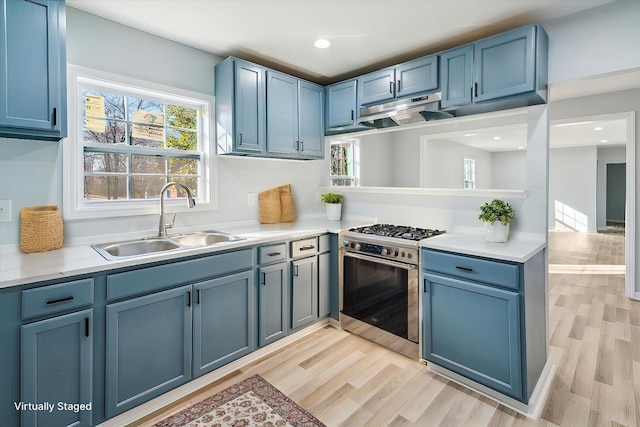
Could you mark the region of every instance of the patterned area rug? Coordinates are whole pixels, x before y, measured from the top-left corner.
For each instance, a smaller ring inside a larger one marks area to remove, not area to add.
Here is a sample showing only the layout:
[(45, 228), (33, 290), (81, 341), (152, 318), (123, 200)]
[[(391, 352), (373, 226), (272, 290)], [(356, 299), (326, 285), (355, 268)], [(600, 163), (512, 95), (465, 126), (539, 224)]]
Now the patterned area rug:
[(254, 375), (156, 424), (155, 427), (327, 427), (257, 374)]

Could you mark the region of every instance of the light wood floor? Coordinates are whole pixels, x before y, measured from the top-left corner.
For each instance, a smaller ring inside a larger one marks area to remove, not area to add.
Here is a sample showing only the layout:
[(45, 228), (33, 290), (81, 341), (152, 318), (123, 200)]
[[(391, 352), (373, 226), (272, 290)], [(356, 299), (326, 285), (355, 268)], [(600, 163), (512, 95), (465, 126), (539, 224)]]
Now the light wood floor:
[[(550, 356), (558, 370), (540, 420), (532, 421), (488, 399), (429, 372), (425, 366), (361, 338), (331, 327), (326, 327), (234, 373), (201, 391), (135, 424), (139, 426), (148, 426), (248, 376), (259, 374), (309, 411), (328, 426), (514, 426), (577, 426), (640, 427), (640, 302), (624, 297), (624, 275), (550, 274)], [(586, 245), (589, 255), (562, 254), (564, 243), (575, 253), (576, 243), (556, 240), (550, 247), (550, 257), (575, 257), (582, 259), (591, 257), (591, 246)], [(620, 249), (603, 245), (606, 256)]]

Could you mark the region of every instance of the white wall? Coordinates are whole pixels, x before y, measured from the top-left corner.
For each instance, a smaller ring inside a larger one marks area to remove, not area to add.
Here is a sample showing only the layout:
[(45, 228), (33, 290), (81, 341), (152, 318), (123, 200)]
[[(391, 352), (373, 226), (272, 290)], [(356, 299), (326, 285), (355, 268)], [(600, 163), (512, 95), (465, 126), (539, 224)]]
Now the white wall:
[(523, 173), (526, 168), (526, 151), (522, 150), (523, 151), (496, 152), (492, 154), (493, 171), (492, 178), (492, 182), (493, 188), (518, 190), (526, 188), (526, 177)]
[(640, 24), (640, 0), (618, 0), (605, 5), (543, 23), (549, 37), (549, 84), (632, 69), (640, 67)]
[[(214, 94), (214, 66), (222, 59), (205, 52), (118, 24), (72, 8), (67, 8), (67, 45), (68, 63), (106, 71), (205, 94)], [(316, 187), (328, 183), (328, 161), (297, 161), (219, 157), (218, 168), (219, 209), (215, 211), (200, 211), (196, 208), (178, 215), (175, 227), (213, 225), (217, 223), (253, 220), (258, 221), (257, 206), (248, 207), (247, 192), (256, 192), (291, 182), (298, 215), (322, 213), (323, 205), (315, 200)], [(13, 244), (19, 242), (19, 209), (25, 206), (48, 204), (62, 205), (62, 173), (61, 150), (65, 145), (64, 141), (59, 143), (0, 139), (0, 159), (2, 163), (0, 170), (0, 198), (13, 200), (13, 222), (0, 224), (0, 244)], [(157, 214), (88, 221), (65, 221), (65, 240), (90, 236), (131, 232), (154, 232), (157, 228)], [(20, 185), (8, 185), (11, 181)]]
[(596, 232), (596, 195), (594, 190), (597, 183), (597, 146), (589, 147), (561, 148), (550, 150), (549, 157), (549, 219), (550, 227), (554, 228), (556, 220), (573, 229), (585, 232)]
[(391, 187), (393, 182), (392, 173), (392, 150), (390, 142), (390, 133), (377, 133), (361, 138), (360, 143), (360, 185), (364, 186), (381, 187)]
[(424, 180), (423, 186), (429, 188), (463, 188), (464, 174), (464, 158), (470, 158), (476, 160), (476, 189), (487, 189), (492, 188), (492, 176), (493, 170), (492, 153), (443, 139), (425, 141), (426, 147), (423, 154), (422, 163)]
[(626, 163), (626, 151), (625, 147), (602, 147), (597, 150), (598, 165), (597, 168), (597, 189), (596, 193), (597, 207), (597, 229), (606, 229), (606, 202), (607, 190), (607, 164), (614, 163)]

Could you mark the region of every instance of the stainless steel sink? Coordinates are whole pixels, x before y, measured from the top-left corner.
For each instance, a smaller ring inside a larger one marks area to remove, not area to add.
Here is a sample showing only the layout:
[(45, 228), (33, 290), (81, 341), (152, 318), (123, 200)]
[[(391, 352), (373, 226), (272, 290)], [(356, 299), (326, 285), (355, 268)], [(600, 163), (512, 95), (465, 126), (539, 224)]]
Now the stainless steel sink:
[(213, 245), (219, 243), (230, 242), (244, 240), (243, 238), (216, 231), (212, 231), (210, 232), (206, 232), (186, 234), (173, 237), (171, 237), (171, 240), (183, 246), (191, 247), (195, 247)]
[(102, 244), (92, 246), (98, 253), (108, 260), (116, 260), (124, 258), (136, 257), (174, 250), (211, 246), (224, 243), (245, 240), (244, 238), (217, 231), (205, 231), (166, 237), (150, 238)]

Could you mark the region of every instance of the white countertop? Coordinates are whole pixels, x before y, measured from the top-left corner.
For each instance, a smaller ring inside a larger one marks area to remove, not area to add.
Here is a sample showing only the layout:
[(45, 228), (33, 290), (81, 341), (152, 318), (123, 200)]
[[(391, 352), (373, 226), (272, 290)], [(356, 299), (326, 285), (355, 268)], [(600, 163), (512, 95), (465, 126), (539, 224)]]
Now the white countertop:
[[(69, 245), (53, 251), (26, 254), (22, 253), (17, 245), (3, 246), (0, 252), (0, 289), (30, 283), (57, 279), (162, 261), (194, 255), (212, 253), (277, 241), (293, 239), (322, 234), (327, 232), (336, 233), (350, 228), (369, 224), (376, 221), (347, 219), (340, 221), (327, 221), (323, 218), (300, 219), (291, 223), (269, 224), (258, 224), (228, 227), (212, 225), (202, 229), (214, 229), (240, 236), (246, 239), (207, 247), (191, 248), (113, 261), (106, 260), (87, 244)], [(120, 239), (116, 236), (110, 240), (115, 242), (129, 239)]]
[(542, 249), (546, 247), (545, 235), (521, 233), (513, 233), (505, 243), (494, 243), (485, 241), (484, 228), (478, 229), (456, 229), (451, 233), (444, 234), (426, 239), (420, 242), (421, 247), (484, 257), (515, 262), (523, 263), (536, 254)]

